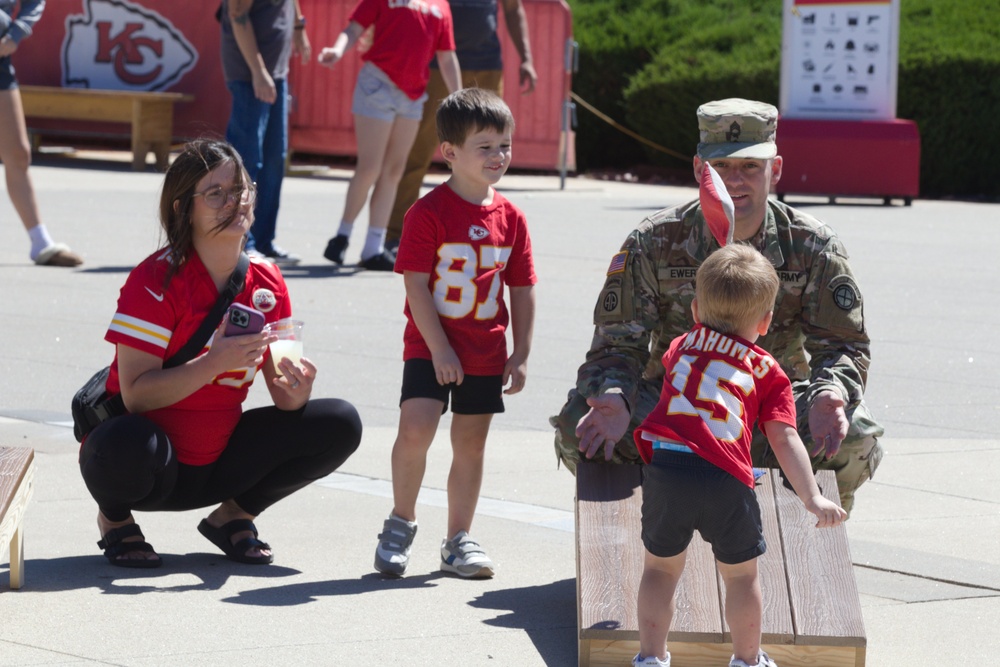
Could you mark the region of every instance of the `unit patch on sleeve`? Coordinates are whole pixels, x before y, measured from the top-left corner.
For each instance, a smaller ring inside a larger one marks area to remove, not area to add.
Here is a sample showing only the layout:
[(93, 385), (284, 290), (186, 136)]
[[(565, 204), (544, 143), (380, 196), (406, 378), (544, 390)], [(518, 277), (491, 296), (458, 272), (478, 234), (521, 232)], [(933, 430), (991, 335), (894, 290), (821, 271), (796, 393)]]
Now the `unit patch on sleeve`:
[(625, 284), (625, 277), (621, 271), (607, 279), (595, 305), (594, 318), (595, 325), (618, 323), (630, 319), (633, 315), (633, 298), (632, 291)]
[(844, 276), (831, 282), (830, 288), (832, 293), (832, 298), (835, 305), (842, 310), (847, 311), (852, 311), (859, 304), (860, 298), (859, 293), (853, 281)]
[(836, 332), (864, 332), (864, 308), (863, 297), (852, 276), (845, 274), (840, 274), (830, 280), (821, 294), (813, 324), (821, 328)]

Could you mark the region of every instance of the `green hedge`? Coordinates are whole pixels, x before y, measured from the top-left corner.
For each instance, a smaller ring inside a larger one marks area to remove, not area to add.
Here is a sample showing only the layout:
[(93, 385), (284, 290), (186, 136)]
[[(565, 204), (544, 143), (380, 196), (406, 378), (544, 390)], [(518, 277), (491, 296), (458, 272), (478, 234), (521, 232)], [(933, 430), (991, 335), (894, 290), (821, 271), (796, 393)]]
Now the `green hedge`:
[[(580, 71), (573, 77), (575, 93), (641, 136), (685, 156), (693, 154), (697, 141), (695, 109), (705, 101), (727, 97), (745, 97), (777, 104), (779, 95), (782, 0), (569, 0), (574, 14), (574, 35), (580, 46)], [(963, 0), (905, 0), (901, 6), (897, 116), (917, 121), (921, 137), (921, 196), (1000, 197), (1000, 161), (989, 159), (1000, 153), (1000, 134), (991, 121), (1000, 100), (1000, 3)], [(580, 170), (627, 166), (642, 162), (667, 167), (687, 167), (681, 159), (643, 146), (582, 109), (578, 111), (577, 159)]]

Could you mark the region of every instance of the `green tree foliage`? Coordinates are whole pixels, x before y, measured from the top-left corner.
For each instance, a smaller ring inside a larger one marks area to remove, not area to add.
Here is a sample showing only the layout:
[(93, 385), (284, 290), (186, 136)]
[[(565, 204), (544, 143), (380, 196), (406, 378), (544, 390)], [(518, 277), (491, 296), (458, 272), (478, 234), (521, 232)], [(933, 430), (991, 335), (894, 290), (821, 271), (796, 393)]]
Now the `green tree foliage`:
[[(697, 141), (695, 110), (702, 102), (727, 97), (746, 97), (778, 104), (783, 0), (569, 0), (574, 15), (574, 35), (580, 46), (580, 70), (574, 77), (574, 91), (597, 108), (644, 137), (685, 156), (693, 154)], [(1000, 103), (1000, 3), (969, 0), (903, 0), (901, 7), (897, 116), (916, 121), (921, 133), (921, 193), (925, 196), (1000, 196), (1000, 161), (988, 159), (1000, 153), (1000, 136), (990, 121)], [(672, 167), (686, 166), (678, 158), (644, 147), (580, 108), (577, 145), (578, 166), (582, 169), (625, 166), (643, 162)]]

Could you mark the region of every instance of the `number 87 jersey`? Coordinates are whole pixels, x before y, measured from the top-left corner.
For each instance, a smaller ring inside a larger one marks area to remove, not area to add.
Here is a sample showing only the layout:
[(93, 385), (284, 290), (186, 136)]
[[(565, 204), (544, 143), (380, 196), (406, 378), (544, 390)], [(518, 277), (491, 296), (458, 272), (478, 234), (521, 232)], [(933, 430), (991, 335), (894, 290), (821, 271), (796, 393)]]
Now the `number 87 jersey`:
[(635, 431), (634, 438), (641, 456), (647, 463), (651, 461), (653, 444), (649, 438), (678, 442), (691, 448), (694, 453), (728, 472), (752, 488), (753, 478), (750, 448), (755, 423), (778, 421), (796, 427), (796, 411), (790, 381), (773, 357), (759, 347), (737, 336), (723, 334), (697, 324), (690, 332), (673, 340), (662, 359), (666, 372), (660, 398), (655, 408)]
[[(455, 194), (447, 184), (442, 184), (417, 201), (406, 214), (395, 266), (396, 273), (414, 272), (429, 275), (428, 288), (433, 298), (442, 326), (466, 373), (472, 375), (501, 375), (507, 360), (506, 336), (509, 314), (504, 298), (504, 284), (511, 287), (530, 286), (537, 283), (525, 215), (497, 191), (493, 191), (493, 202), (483, 206), (470, 203)], [(404, 360), (415, 358), (431, 359), (431, 354), (414, 321), (408, 303), (405, 308), (407, 323), (404, 333)]]

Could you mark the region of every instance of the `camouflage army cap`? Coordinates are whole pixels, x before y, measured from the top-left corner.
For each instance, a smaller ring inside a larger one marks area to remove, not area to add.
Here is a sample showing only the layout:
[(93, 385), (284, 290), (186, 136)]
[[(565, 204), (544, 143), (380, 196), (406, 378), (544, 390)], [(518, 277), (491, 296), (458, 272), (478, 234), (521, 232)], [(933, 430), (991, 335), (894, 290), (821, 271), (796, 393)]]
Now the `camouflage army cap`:
[(774, 158), (777, 154), (775, 139), (778, 111), (773, 105), (739, 98), (730, 98), (702, 104), (697, 111), (700, 136), (697, 152), (702, 159), (713, 159), (726, 157), (737, 158), (766, 159)]

